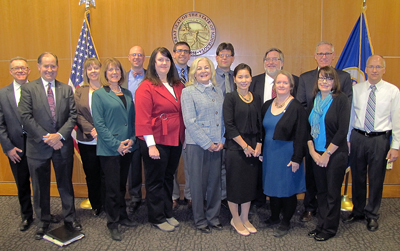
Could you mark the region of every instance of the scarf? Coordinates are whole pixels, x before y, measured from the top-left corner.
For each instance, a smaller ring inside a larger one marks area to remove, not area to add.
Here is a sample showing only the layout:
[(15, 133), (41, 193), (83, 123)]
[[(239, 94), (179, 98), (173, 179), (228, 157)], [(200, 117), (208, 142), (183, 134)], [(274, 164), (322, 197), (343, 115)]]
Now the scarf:
[(313, 112), (310, 116), (311, 134), (311, 135), (314, 139), (318, 138), (320, 131), (320, 120), (323, 115), (323, 112), (332, 99), (332, 95), (328, 94), (326, 98), (323, 101), (321, 98), (321, 92), (318, 92), (315, 98), (314, 103)]

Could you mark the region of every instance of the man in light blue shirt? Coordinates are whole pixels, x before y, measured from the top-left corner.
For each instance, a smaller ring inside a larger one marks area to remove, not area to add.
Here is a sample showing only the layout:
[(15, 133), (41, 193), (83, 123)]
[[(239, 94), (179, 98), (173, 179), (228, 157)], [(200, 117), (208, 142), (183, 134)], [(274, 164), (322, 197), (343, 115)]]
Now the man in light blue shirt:
[[(143, 81), (146, 71), (143, 67), (145, 56), (144, 50), (139, 46), (133, 46), (129, 52), (128, 59), (131, 64), (131, 69), (126, 73), (125, 80), (121, 86), (131, 91), (134, 102), (135, 100), (135, 93), (141, 82)], [(128, 183), (128, 187), (129, 193), (131, 197), (131, 202), (128, 209), (130, 213), (134, 213), (138, 209), (141, 204), (142, 198), (142, 157), (138, 149), (134, 151), (130, 168), (129, 172)]]
[[(189, 43), (182, 41), (175, 43), (173, 50), (173, 56), (178, 75), (180, 78), (182, 83), (184, 84), (189, 81), (188, 77), (190, 68), (187, 64), (191, 57), (191, 53)], [(189, 184), (189, 178), (187, 162), (188, 164), (185, 145), (182, 150), (182, 156), (184, 163), (185, 182), (184, 195), (185, 200), (188, 204), (188, 208), (191, 209), (192, 203)], [(178, 168), (174, 176), (174, 185), (172, 198), (173, 200), (173, 209), (177, 209), (179, 206), (180, 192), (179, 183), (177, 178)]]

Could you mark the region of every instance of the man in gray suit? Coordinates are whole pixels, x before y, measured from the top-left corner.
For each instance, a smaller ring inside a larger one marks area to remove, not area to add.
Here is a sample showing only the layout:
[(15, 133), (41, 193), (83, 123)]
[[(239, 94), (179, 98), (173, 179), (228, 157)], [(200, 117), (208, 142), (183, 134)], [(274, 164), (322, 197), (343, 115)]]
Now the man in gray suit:
[(26, 231), (31, 225), (33, 221), (33, 212), (31, 198), (30, 178), (26, 155), (25, 153), (26, 137), (26, 132), (24, 131), (18, 111), (18, 105), (21, 94), (21, 86), (28, 82), (28, 76), (30, 71), (26, 58), (17, 57), (10, 60), (10, 73), (14, 79), (10, 85), (0, 89), (0, 141), (3, 151), (7, 155), (14, 178), (17, 186), (20, 209), (22, 220), (19, 227), (21, 231)]
[[(128, 190), (131, 197), (131, 201), (128, 209), (131, 214), (135, 213), (138, 208), (140, 207), (142, 199), (142, 156), (137, 145), (136, 149), (133, 153), (133, 155), (128, 177)], [(125, 76), (125, 81), (121, 84), (122, 87), (130, 90), (132, 94), (133, 101), (135, 101), (135, 93), (141, 82), (143, 81), (146, 71), (143, 67), (145, 57), (145, 53), (141, 46), (133, 46), (129, 52), (128, 59), (131, 65), (131, 69), (127, 72)], [(138, 141), (135, 143), (138, 144)]]
[[(318, 77), (318, 69), (322, 67), (331, 65), (335, 57), (334, 47), (330, 42), (322, 41), (317, 44), (314, 56), (319, 68), (304, 73), (300, 75), (299, 84), (296, 97), (306, 109), (313, 100), (313, 89)], [(311, 220), (312, 216), (316, 214), (317, 206), (317, 202), (316, 197), (317, 191), (311, 165), (312, 159), (308, 153), (306, 156), (306, 192), (304, 200), (304, 205), (305, 209), (300, 218), (300, 221), (306, 222)], [(339, 69), (335, 69), (339, 77), (341, 91), (346, 94), (351, 102), (352, 98), (352, 83), (350, 74)]]
[(56, 80), (58, 68), (58, 60), (55, 54), (45, 52), (38, 57), (38, 67), (41, 77), (38, 79), (23, 85), (21, 89), (21, 98), (18, 108), (24, 129), (27, 133), (26, 154), (32, 181), (34, 205), (35, 212), (39, 221), (35, 239), (40, 240), (48, 229), (51, 221), (50, 210), (50, 165), (52, 161), (55, 172), (58, 190), (62, 201), (62, 208), (65, 226), (71, 230), (81, 230), (82, 228), (75, 216), (74, 193), (72, 183), (73, 155), (73, 141), (71, 137), (71, 132), (75, 125), (77, 114), (75, 107), (73, 91), (71, 87)]

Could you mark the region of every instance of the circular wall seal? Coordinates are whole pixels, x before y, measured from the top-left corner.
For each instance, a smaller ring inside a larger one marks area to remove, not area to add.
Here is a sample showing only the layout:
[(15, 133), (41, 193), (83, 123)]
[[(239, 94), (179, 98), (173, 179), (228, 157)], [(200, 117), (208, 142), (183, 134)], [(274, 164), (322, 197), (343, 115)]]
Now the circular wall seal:
[(191, 49), (191, 55), (194, 56), (202, 55), (211, 49), (215, 41), (216, 35), (216, 29), (214, 24), (211, 19), (207, 16), (201, 13), (197, 12), (188, 12), (179, 17), (174, 24), (172, 31), (172, 37), (174, 44), (180, 41), (184, 41), (188, 43)]

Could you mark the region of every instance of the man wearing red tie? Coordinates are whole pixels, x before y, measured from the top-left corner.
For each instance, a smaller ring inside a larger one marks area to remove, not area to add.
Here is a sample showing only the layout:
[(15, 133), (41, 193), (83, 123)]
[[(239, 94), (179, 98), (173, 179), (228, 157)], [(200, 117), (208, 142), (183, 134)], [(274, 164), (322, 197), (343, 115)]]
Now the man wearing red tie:
[(58, 190), (62, 201), (62, 208), (65, 226), (69, 229), (74, 230), (81, 230), (82, 228), (75, 215), (74, 194), (72, 183), (73, 155), (73, 142), (71, 136), (71, 132), (75, 125), (77, 115), (75, 107), (73, 91), (71, 87), (56, 80), (58, 68), (58, 61), (57, 56), (51, 53), (45, 52), (40, 55), (38, 59), (38, 67), (41, 77), (38, 79), (23, 85), (21, 89), (21, 98), (18, 108), (24, 129), (27, 133), (26, 154), (32, 181), (34, 206), (35, 213), (39, 221), (35, 239), (40, 240), (48, 229), (51, 221), (50, 210), (50, 166), (52, 161), (54, 167)]

